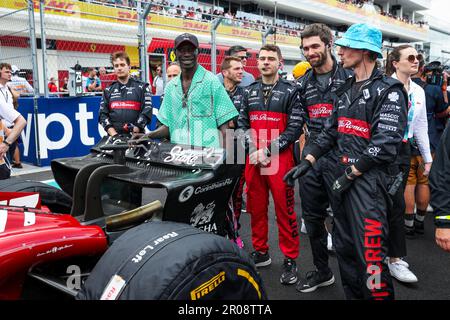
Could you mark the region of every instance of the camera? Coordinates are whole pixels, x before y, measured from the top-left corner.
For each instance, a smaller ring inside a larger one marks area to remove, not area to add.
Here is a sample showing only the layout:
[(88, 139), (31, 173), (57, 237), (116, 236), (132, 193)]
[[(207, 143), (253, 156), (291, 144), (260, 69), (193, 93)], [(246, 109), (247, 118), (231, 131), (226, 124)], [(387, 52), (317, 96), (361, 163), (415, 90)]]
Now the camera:
[(438, 61), (434, 61), (429, 63), (429, 64), (425, 66), (424, 71), (427, 73), (431, 72), (432, 73), (427, 75), (426, 82), (431, 85), (436, 85), (440, 87), (442, 87), (442, 86), (444, 82), (444, 71), (449, 70), (449, 66), (445, 66), (441, 64), (442, 63)]

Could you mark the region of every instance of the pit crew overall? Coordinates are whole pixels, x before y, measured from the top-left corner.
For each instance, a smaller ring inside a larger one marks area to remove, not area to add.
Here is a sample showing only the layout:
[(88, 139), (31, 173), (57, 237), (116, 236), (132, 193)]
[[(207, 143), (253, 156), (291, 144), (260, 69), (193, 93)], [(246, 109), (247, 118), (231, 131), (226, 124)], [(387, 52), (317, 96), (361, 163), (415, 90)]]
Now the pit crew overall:
[(394, 299), (394, 290), (388, 268), (384, 261), (387, 254), (389, 233), (387, 213), (392, 211), (392, 199), (388, 192), (388, 188), (394, 181), (399, 169), (395, 161), (401, 145), (407, 120), (407, 95), (401, 83), (384, 75), (375, 67), (372, 76), (364, 82), (355, 98), (351, 96), (353, 78), (347, 81), (336, 93), (338, 97), (331, 120), (323, 131), (313, 143), (310, 153), (317, 159), (332, 148), (338, 157), (338, 164), (335, 169), (335, 178), (342, 176), (346, 167), (353, 165), (364, 174), (354, 179), (350, 188), (340, 196), (336, 195), (335, 201), (338, 205), (334, 214), (334, 236), (333, 240), (338, 260), (342, 282), (347, 299)]
[(272, 89), (265, 103), (261, 82), (255, 82), (246, 88), (243, 99), (242, 108), (238, 120), (238, 128), (247, 132), (251, 151), (267, 147), (271, 152), (271, 162), (268, 168), (263, 168), (271, 174), (264, 174), (261, 167), (249, 164), (248, 156), (245, 171), (245, 178), (247, 185), (247, 210), (251, 216), (252, 240), (253, 246), (256, 251), (265, 252), (269, 251), (268, 242), (268, 217), (269, 191), (271, 191), (274, 201), (279, 234), (279, 247), (286, 258), (297, 259), (299, 252), (299, 238), (297, 218), (294, 208), (294, 189), (287, 186), (283, 180), (284, 175), (294, 166), (293, 151), (293, 144), (300, 136), (303, 123), (300, 106), (299, 96), (295, 84), (283, 79), (279, 79)]

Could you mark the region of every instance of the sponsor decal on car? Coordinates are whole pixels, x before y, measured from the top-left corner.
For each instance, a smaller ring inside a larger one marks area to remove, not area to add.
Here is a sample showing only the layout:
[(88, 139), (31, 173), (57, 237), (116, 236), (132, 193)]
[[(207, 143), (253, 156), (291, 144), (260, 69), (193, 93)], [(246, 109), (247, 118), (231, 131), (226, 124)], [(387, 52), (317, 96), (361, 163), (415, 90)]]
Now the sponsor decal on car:
[(209, 280), (199, 286), (190, 292), (191, 300), (197, 300), (207, 295), (213, 291), (215, 289), (224, 281), (225, 281), (225, 271), (223, 271), (218, 274)]

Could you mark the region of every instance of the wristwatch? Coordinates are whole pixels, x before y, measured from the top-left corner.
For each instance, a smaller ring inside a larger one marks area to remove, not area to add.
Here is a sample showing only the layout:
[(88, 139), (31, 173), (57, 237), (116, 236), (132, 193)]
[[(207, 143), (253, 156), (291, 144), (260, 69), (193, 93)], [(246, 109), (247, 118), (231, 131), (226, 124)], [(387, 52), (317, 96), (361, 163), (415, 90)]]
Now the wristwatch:
[(9, 147), (12, 145), (10, 143), (6, 141), (6, 139), (1, 142), (5, 144)]
[(351, 166), (348, 166), (345, 170), (345, 174), (347, 178), (352, 180), (356, 178), (357, 176), (357, 175), (353, 173)]

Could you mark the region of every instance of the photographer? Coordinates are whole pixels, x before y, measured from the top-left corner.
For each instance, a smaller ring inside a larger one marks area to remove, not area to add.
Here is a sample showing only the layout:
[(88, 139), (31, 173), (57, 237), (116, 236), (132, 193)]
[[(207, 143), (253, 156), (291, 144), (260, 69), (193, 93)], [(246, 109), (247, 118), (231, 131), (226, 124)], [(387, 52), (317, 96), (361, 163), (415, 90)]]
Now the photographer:
[(448, 125), (437, 150), (434, 164), (430, 174), (431, 199), (431, 203), (434, 209), (435, 216), (436, 234), (435, 232), (436, 243), (445, 251), (450, 252), (450, 218), (449, 214), (450, 210), (450, 128)]
[(418, 73), (412, 76), (412, 81), (413, 81), (424, 89), (425, 93), (428, 125), (428, 132), (430, 143), (431, 152), (434, 153), (438, 145), (445, 127), (445, 122), (442, 117), (446, 117), (448, 113), (448, 102), (446, 105), (444, 96), (438, 81), (436, 83), (437, 76), (433, 76), (436, 70), (432, 62), (426, 66), (423, 57), (419, 55), (419, 68)]

